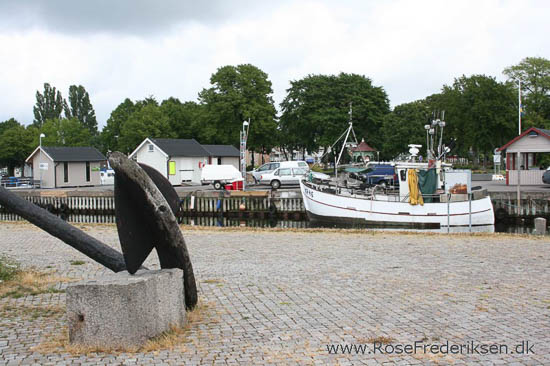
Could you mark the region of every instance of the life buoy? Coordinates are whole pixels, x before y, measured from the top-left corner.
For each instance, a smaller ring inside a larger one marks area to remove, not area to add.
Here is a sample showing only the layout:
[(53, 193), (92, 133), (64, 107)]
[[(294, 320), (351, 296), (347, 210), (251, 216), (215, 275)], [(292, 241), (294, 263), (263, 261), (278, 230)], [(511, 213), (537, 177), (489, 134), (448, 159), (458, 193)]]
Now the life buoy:
[(199, 162), (198, 165), (199, 169), (202, 169), (205, 165), (205, 163), (203, 162)]

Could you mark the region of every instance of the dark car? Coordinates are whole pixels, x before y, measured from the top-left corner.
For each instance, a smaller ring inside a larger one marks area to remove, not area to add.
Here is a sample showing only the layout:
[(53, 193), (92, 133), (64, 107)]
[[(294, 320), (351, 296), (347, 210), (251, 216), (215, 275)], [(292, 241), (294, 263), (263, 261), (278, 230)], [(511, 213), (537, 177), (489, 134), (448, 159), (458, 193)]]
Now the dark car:
[(543, 183), (548, 184), (550, 184), (550, 166), (544, 173), (542, 177), (542, 179)]
[(365, 183), (369, 185), (380, 185), (385, 186), (394, 185), (398, 185), (399, 182), (394, 165), (384, 164), (370, 166), (366, 171), (361, 174), (361, 180)]

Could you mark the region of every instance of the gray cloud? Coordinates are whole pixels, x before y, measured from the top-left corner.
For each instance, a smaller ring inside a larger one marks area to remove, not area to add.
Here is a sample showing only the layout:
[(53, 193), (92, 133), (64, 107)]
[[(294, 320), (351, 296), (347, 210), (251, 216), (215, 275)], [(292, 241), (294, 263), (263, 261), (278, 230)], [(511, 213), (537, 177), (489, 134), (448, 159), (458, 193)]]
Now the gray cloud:
[(0, 27), (7, 31), (19, 31), (35, 27), (41, 27), (53, 32), (75, 34), (102, 33), (118, 33), (138, 35), (142, 36), (168, 30), (173, 27), (186, 22), (217, 23), (229, 19), (241, 17), (261, 7), (263, 12), (270, 7), (262, 2), (247, 0), (234, 0), (230, 1), (218, 0), (201, 1), (179, 0), (163, 0), (159, 1), (143, 0), (99, 0), (89, 1), (67, 0), (51, 0), (47, 1), (37, 0), (5, 0), (0, 2)]

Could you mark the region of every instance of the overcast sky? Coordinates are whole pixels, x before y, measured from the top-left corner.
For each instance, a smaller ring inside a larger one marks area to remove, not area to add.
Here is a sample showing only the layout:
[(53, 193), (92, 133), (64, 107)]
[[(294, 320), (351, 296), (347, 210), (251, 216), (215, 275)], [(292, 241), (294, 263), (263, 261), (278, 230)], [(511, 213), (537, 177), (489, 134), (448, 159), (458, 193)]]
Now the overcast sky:
[(310, 74), (356, 73), (370, 77), (375, 85), (384, 87), (393, 106), (419, 99), (435, 93), (461, 75), (484, 74), (503, 80), (502, 70), (526, 57), (550, 57), (550, 1), (459, 0), (451, 1), (396, 0), (270, 1), (224, 0), (199, 1), (175, 0), (102, 0), (86, 1), (64, 0), (0, 0), (0, 121), (14, 117), (24, 125), (32, 122), (36, 90), (43, 91), (43, 82), (48, 82), (67, 96), (69, 85), (83, 85), (90, 94), (100, 127), (104, 126), (112, 110), (127, 97), (136, 100), (152, 95), (159, 101), (172, 96), (184, 101), (196, 101), (198, 93), (209, 86), (209, 78), (220, 66), (250, 63), (267, 73), (273, 84), (274, 98), (277, 105), (282, 101), (290, 82)]

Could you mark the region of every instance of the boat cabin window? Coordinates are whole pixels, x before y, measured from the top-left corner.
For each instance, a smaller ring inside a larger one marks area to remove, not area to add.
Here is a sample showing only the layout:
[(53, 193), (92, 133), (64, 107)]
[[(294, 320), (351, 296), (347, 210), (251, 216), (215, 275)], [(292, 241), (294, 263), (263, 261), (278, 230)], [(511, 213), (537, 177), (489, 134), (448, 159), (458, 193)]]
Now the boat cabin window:
[(405, 180), (406, 182), (406, 176), (407, 170), (405, 169), (401, 170), (400, 171), (400, 180), (404, 182)]

